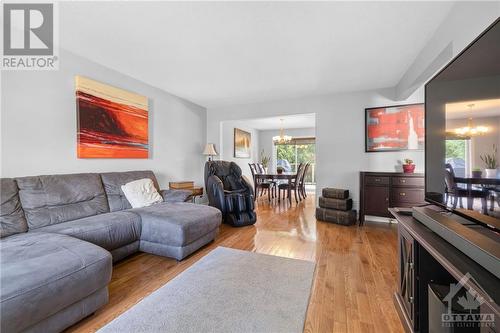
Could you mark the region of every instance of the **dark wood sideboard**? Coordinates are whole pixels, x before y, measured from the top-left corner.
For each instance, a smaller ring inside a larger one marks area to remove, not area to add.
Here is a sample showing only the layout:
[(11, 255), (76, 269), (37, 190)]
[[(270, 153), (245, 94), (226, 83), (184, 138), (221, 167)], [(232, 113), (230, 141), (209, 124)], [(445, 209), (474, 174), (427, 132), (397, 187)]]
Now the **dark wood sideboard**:
[(425, 203), (424, 196), (424, 174), (420, 173), (375, 172), (360, 172), (360, 212), (359, 217), (360, 225), (364, 224), (365, 215), (385, 217), (391, 218), (393, 216), (389, 213), (388, 209), (392, 207), (411, 207), (420, 205)]

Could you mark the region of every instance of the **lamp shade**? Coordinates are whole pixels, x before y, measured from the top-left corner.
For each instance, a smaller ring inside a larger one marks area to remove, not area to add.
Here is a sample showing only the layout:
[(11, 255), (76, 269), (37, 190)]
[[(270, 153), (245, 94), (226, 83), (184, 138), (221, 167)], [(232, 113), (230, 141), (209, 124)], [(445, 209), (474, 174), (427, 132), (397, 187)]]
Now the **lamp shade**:
[(203, 152), (203, 155), (213, 156), (217, 156), (218, 154), (213, 143), (207, 143)]

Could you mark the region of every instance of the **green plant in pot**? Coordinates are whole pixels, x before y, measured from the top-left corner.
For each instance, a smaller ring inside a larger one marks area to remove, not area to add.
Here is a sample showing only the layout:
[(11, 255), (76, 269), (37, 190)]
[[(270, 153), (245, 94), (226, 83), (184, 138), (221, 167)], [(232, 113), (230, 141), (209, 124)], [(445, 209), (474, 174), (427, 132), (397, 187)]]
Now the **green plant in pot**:
[(270, 156), (266, 155), (264, 149), (261, 152), (260, 156), (260, 160), (262, 165), (265, 169), (267, 172), (269, 164), (271, 159)]
[(408, 158), (404, 159), (404, 164), (402, 165), (404, 173), (413, 173), (415, 169), (415, 164), (413, 164), (413, 160), (412, 160)]
[(277, 172), (278, 174), (282, 174), (283, 173), (285, 169), (283, 167), (279, 166), (277, 168)]
[(491, 154), (485, 154), (480, 156), (481, 159), (484, 163), (486, 167), (485, 171), (487, 179), (488, 178), (496, 178), (498, 169), (497, 151), (498, 151), (497, 147), (494, 143), (493, 148), (493, 153)]
[(472, 169), (472, 177), (475, 178), (481, 178), (482, 176), (482, 170), (479, 168), (476, 168)]

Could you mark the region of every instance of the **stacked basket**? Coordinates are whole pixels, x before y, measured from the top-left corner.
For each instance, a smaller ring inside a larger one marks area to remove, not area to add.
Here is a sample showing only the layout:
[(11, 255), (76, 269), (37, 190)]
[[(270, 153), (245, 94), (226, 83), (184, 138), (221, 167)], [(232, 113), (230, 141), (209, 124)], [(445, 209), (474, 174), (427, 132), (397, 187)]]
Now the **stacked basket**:
[(316, 210), (316, 218), (319, 220), (344, 225), (352, 225), (356, 223), (356, 216), (357, 218), (356, 210), (352, 210), (353, 203), (349, 196), (349, 190), (330, 188), (324, 188), (322, 191), (322, 195), (319, 199), (319, 206)]

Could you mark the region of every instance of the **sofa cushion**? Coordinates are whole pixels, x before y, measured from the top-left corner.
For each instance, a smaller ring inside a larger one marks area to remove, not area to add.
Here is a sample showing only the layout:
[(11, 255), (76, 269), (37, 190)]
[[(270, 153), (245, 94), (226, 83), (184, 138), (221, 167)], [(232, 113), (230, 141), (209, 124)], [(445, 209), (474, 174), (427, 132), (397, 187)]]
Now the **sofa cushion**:
[(0, 238), (6, 237), (14, 234), (26, 232), (28, 227), (20, 201), (18, 194), (18, 188), (16, 182), (10, 178), (2, 178), (0, 181)]
[(109, 212), (108, 204), (101, 181), (99, 174), (88, 174), (81, 174), (51, 175), (16, 178), (19, 189), (19, 194), (28, 224), (30, 229), (32, 229), (99, 214)]
[(93, 244), (68, 236), (48, 233), (30, 232), (5, 238), (0, 241), (0, 249), (2, 254), (0, 258), (0, 306), (2, 310), (1, 332), (16, 332), (21, 331), (56, 313), (82, 299), (107, 286), (111, 278), (112, 260), (109, 252)]
[(146, 178), (151, 179), (157, 191), (159, 191), (159, 186), (156, 178), (153, 172), (148, 170), (149, 171), (136, 171), (120, 172), (102, 173), (101, 177), (107, 197), (110, 209), (111, 212), (123, 210), (132, 208), (121, 189), (121, 186), (133, 181)]
[(158, 203), (163, 201), (163, 197), (159, 194), (157, 189), (154, 186), (153, 181), (149, 178), (146, 178), (133, 181), (121, 186), (121, 189), (129, 202), (133, 208), (140, 208), (149, 206), (153, 204)]
[(151, 206), (142, 208), (133, 209), (129, 210), (141, 216), (142, 226), (141, 240), (177, 246), (183, 246), (192, 242), (212, 231), (220, 226), (221, 222), (221, 213), (218, 209), (204, 205), (193, 204), (189, 203), (162, 203)]
[(164, 203), (165, 202), (185, 202), (192, 197), (193, 192), (189, 190), (174, 189), (170, 189), (168, 190), (162, 190), (161, 189), (160, 194), (163, 198)]
[(107, 213), (66, 222), (35, 229), (33, 232), (46, 232), (69, 235), (89, 242), (104, 248), (110, 251), (139, 240), (141, 232), (141, 224), (140, 217), (135, 214), (128, 212), (116, 212), (112, 213)]

